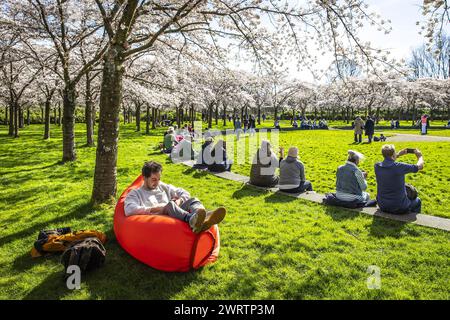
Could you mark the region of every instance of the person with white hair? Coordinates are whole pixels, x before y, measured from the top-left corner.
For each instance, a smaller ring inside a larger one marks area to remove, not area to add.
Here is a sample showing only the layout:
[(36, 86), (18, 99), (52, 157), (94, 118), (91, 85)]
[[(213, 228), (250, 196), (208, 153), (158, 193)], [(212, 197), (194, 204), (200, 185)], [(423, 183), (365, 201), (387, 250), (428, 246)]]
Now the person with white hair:
[(362, 154), (353, 150), (348, 150), (348, 155), (346, 163), (338, 167), (336, 174), (336, 198), (341, 201), (348, 202), (366, 202), (370, 200), (370, 195), (366, 192), (367, 186), (366, 177), (367, 179), (367, 173), (360, 170), (359, 165), (364, 158)]
[(280, 148), (280, 159), (277, 158), (276, 154), (272, 151), (272, 147), (269, 141), (265, 140), (261, 141), (261, 146), (256, 153), (253, 159), (251, 168), (250, 173), (250, 184), (262, 187), (274, 187), (278, 182), (279, 178), (276, 174), (276, 170), (279, 166), (280, 162), (283, 158), (284, 149)]
[(305, 179), (305, 170), (304, 165), (298, 158), (298, 147), (291, 147), (288, 151), (288, 158), (281, 160), (280, 165), (279, 190), (290, 193), (301, 193), (305, 191), (313, 191), (311, 182)]

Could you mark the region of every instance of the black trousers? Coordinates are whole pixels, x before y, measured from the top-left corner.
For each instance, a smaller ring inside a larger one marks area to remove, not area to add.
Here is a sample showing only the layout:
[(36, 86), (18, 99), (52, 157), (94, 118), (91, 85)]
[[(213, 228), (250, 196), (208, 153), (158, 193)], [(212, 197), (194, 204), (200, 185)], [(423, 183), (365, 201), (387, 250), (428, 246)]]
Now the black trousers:
[(360, 142), (361, 144), (362, 140), (362, 134), (354, 134), (354, 141), (356, 142)]
[(292, 189), (281, 189), (279, 190), (285, 192), (290, 193), (301, 193), (307, 191), (313, 191), (312, 185), (310, 181), (307, 180), (303, 182), (297, 187)]

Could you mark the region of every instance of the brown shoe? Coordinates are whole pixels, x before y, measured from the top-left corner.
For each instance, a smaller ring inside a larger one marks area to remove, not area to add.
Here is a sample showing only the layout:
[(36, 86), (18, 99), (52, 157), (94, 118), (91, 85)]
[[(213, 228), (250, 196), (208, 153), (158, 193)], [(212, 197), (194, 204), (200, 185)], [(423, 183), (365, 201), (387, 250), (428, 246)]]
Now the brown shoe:
[(193, 215), (189, 221), (189, 224), (191, 228), (194, 233), (198, 233), (202, 231), (203, 231), (202, 228), (204, 224), (206, 215), (206, 213), (205, 209), (198, 209), (194, 215)]
[(201, 229), (203, 231), (210, 229), (213, 225), (218, 224), (223, 220), (226, 214), (226, 209), (222, 207), (221, 207), (211, 211), (207, 212), (206, 217), (206, 218)]

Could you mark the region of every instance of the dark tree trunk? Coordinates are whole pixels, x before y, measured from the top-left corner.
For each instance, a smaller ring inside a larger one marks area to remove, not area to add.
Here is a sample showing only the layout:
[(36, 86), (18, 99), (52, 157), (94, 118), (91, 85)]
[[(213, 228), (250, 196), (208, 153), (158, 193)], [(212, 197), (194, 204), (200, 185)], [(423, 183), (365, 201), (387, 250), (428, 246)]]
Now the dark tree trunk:
[(45, 108), (41, 106), (40, 105), (41, 112), (41, 116), (40, 123), (43, 124), (45, 123), (45, 116), (44, 111), (45, 113)]
[(27, 125), (29, 126), (31, 124), (30, 113), (30, 107), (27, 107)]
[(261, 123), (261, 108), (259, 104), (258, 106), (257, 117), (257, 122), (259, 126)]
[(19, 107), (16, 102), (14, 109), (14, 136), (15, 138), (19, 137), (19, 129), (18, 131), (19, 123)]
[(24, 126), (24, 119), (23, 108), (21, 107), (19, 107), (19, 128), (21, 128), (21, 130)]
[(135, 114), (136, 120), (136, 131), (139, 132), (140, 132), (140, 127), (141, 117), (140, 119), (141, 115), (141, 105), (142, 104), (138, 103), (136, 105), (136, 110)]
[(192, 104), (191, 106), (191, 127), (194, 128), (194, 123), (196, 119), (195, 114), (194, 106)]
[(223, 105), (223, 126), (226, 127), (227, 115), (227, 111), (226, 107), (227, 107), (224, 103)]
[(148, 104), (146, 107), (146, 134), (148, 135), (150, 131), (150, 108)]
[(275, 106), (274, 111), (274, 122), (277, 118), (278, 114), (278, 108), (279, 107)]
[(58, 105), (58, 124), (60, 127), (62, 123), (61, 114), (61, 107), (62, 106)]
[(5, 106), (5, 122), (4, 122), (6, 126), (8, 123), (8, 115), (9, 107), (7, 106)]
[(86, 129), (87, 133), (86, 138), (87, 146), (92, 147), (90, 146), (94, 146), (94, 142), (93, 115), (93, 105), (92, 100), (91, 85), (91, 81), (89, 78), (89, 74), (86, 75), (85, 98), (85, 113)]
[(44, 117), (44, 139), (49, 139), (50, 137), (50, 111), (51, 113), (50, 106), (50, 100), (47, 99), (46, 98), (44, 112), (45, 110)]
[(96, 160), (92, 198), (93, 202), (100, 203), (110, 201), (115, 197), (117, 186), (116, 182), (117, 170), (117, 165), (120, 107), (122, 102), (123, 80), (123, 75), (124, 69), (121, 54), (123, 50), (123, 46), (116, 44), (109, 49), (104, 58), (103, 73), (100, 97), (100, 115), (98, 131), (98, 138), (96, 156)]
[(376, 124), (379, 124), (380, 111), (380, 107), (377, 107), (376, 112)]
[(127, 108), (123, 107), (123, 114), (124, 124), (128, 123), (127, 122), (127, 116), (126, 109)]
[(63, 95), (63, 119), (62, 123), (63, 137), (63, 155), (62, 162), (74, 161), (76, 160), (75, 143), (75, 135), (74, 131), (75, 121), (74, 112), (75, 114), (76, 97), (77, 93), (74, 85), (68, 85), (64, 88)]
[(180, 115), (180, 107), (176, 107), (176, 120), (178, 127), (179, 130), (181, 128)]
[(54, 120), (54, 125), (57, 125), (57, 115), (56, 108), (53, 109), (53, 115), (54, 117), (53, 122)]
[(213, 112), (213, 104), (210, 104), (208, 112), (208, 129), (212, 128), (212, 124)]
[(219, 110), (218, 103), (216, 104), (215, 113), (215, 123), (217, 127), (218, 124)]
[(156, 123), (157, 109), (153, 107), (152, 108), (152, 129), (156, 129)]

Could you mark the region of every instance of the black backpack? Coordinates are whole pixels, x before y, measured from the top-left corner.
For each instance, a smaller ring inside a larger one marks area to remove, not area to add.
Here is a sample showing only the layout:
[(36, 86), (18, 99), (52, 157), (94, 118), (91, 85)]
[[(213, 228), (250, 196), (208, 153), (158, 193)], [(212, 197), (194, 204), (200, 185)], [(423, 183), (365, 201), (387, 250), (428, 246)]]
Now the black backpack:
[(64, 266), (66, 271), (70, 265), (75, 265), (79, 266), (82, 273), (99, 267), (103, 265), (105, 260), (106, 251), (101, 241), (96, 237), (90, 237), (82, 240), (76, 241), (71, 244), (63, 253), (61, 258), (61, 262)]

